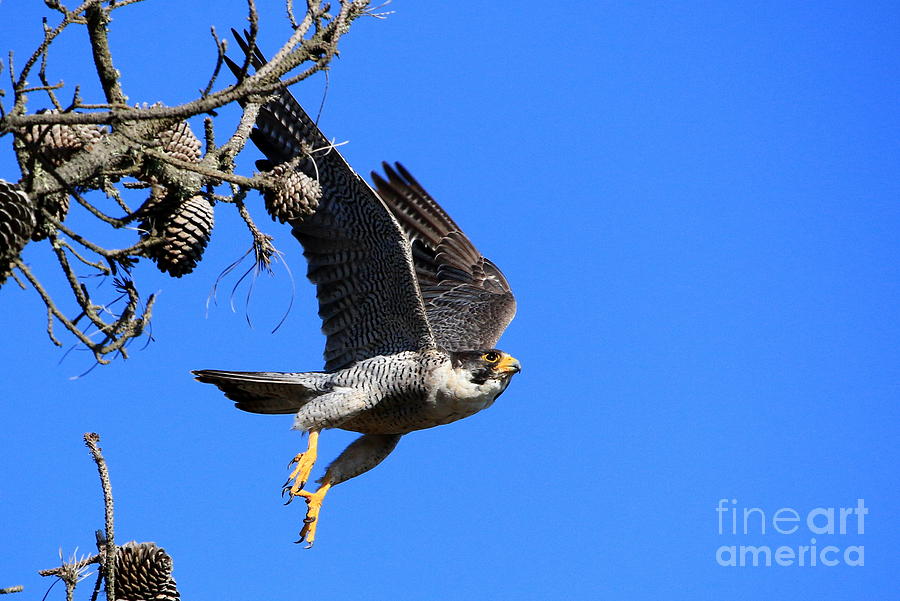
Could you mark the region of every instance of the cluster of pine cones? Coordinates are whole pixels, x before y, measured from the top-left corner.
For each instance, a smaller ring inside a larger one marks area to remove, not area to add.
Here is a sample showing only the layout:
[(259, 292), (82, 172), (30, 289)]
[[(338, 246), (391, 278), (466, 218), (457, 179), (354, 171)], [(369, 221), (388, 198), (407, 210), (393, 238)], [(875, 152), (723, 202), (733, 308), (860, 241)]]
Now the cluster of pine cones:
[[(43, 199), (41, 206), (37, 206), (27, 194), (17, 185), (0, 179), (0, 285), (4, 282), (11, 272), (12, 262), (20, 253), (29, 240), (39, 240), (46, 237), (42, 208), (59, 221), (64, 219), (69, 207), (69, 196), (64, 193), (54, 194)], [(82, 149), (89, 148), (103, 137), (105, 130), (92, 126), (84, 125), (64, 126), (56, 124), (47, 126), (32, 126), (21, 134), (21, 139), (28, 147), (40, 149), (42, 158), (52, 167), (59, 167)]]
[[(175, 277), (180, 277), (193, 271), (200, 260), (209, 240), (214, 223), (213, 205), (203, 196), (197, 195), (183, 198), (161, 186), (153, 185), (150, 196), (141, 209), (143, 216), (140, 226), (143, 238), (153, 237), (160, 238), (161, 242), (147, 249), (147, 255), (161, 271)], [(199, 163), (201, 156), (201, 144), (186, 121), (180, 123), (160, 133), (163, 152), (184, 162)]]
[[(84, 149), (89, 149), (102, 139), (107, 132), (99, 127), (88, 125), (33, 125), (20, 135), (25, 145), (34, 151), (40, 153), (41, 166), (45, 168), (47, 164), (53, 167), (59, 167), (71, 159), (75, 154)], [(69, 208), (69, 195), (63, 191), (44, 197), (41, 201), (40, 209), (44, 209), (58, 221), (64, 220)], [(37, 240), (46, 238), (49, 225), (44, 222), (42, 211), (38, 210), (36, 214), (36, 226), (30, 239)], [(52, 110), (41, 113), (56, 113), (59, 111)]]
[[(149, 197), (136, 214), (140, 220), (141, 238), (159, 238), (159, 243), (148, 246), (144, 252), (162, 272), (178, 277), (191, 273), (198, 264), (209, 241), (214, 222), (213, 206), (205, 196), (198, 194), (186, 197), (155, 183)], [(29, 241), (45, 238), (51, 226), (44, 218), (45, 211), (59, 221), (64, 221), (69, 207), (69, 194), (60, 193), (44, 198), (40, 207), (17, 185), (0, 180), (0, 286), (12, 270), (12, 263)], [(319, 183), (286, 163), (275, 166), (264, 174), (269, 188), (264, 192), (265, 206), (272, 218), (283, 223), (301, 219), (316, 211), (321, 194)], [(33, 125), (20, 135), (23, 142), (40, 155), (40, 163), (51, 168), (61, 166), (82, 150), (89, 149), (107, 134), (104, 129), (88, 125), (54, 125)], [(183, 121), (160, 133), (161, 150), (173, 158), (190, 163), (201, 161), (201, 142), (193, 133), (188, 123)]]

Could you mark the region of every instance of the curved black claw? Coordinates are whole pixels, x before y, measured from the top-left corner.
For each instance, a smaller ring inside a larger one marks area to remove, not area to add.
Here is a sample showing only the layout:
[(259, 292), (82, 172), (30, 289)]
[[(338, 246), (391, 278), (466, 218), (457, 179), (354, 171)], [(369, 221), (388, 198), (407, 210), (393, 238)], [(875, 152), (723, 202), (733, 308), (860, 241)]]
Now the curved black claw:
[(294, 500), (295, 496), (296, 495), (290, 494), (290, 486), (286, 486), (282, 488), (281, 496), (283, 500), (285, 496), (285, 494), (288, 494), (288, 498), (284, 505), (288, 505), (289, 504)]
[(294, 541), (294, 544), (300, 544), (304, 542), (308, 542), (306, 547), (307, 549), (311, 548), (313, 543), (307, 541), (307, 534), (308, 524), (309, 524), (315, 521), (315, 518), (307, 518), (303, 520), (305, 526), (301, 530), (299, 534), (299, 539), (296, 541)]

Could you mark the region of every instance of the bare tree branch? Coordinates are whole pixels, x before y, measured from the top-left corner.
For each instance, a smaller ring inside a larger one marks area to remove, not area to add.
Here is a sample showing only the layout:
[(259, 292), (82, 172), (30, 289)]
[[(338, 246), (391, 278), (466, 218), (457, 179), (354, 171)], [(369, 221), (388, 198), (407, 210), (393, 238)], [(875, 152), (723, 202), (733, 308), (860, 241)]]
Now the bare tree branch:
[(100, 438), (99, 434), (93, 433), (85, 433), (84, 440), (90, 451), (97, 466), (103, 492), (105, 512), (105, 549), (103, 555), (103, 563), (104, 577), (106, 581), (106, 593), (107, 601), (115, 601), (115, 563), (116, 547), (114, 540), (114, 505), (111, 485), (106, 462), (98, 445)]
[[(133, 541), (120, 546), (114, 543), (114, 503), (107, 464), (99, 447), (100, 437), (97, 433), (84, 433), (83, 439), (91, 454), (99, 473), (103, 493), (105, 513), (105, 525), (103, 530), (95, 530), (95, 536), (98, 554), (76, 557), (77, 549), (68, 559), (64, 559), (60, 549), (60, 566), (38, 571), (39, 575), (59, 578), (65, 584), (67, 601), (73, 600), (76, 586), (91, 574), (86, 571), (89, 565), (98, 564), (97, 577), (91, 595), (91, 601), (96, 601), (104, 581), (107, 601), (122, 600), (135, 601), (145, 599), (154, 599), (158, 601), (177, 601), (180, 596), (172, 576), (172, 558), (153, 542), (138, 543)], [(0, 590), (0, 594), (20, 592), (24, 587), (16, 586)]]
[(102, 0), (95, 0), (90, 2), (85, 12), (87, 20), (88, 30), (95, 66), (107, 100), (111, 104), (125, 104), (127, 99), (120, 86), (119, 75), (112, 62), (112, 56), (109, 45), (107, 26), (109, 22), (108, 9), (104, 10), (102, 6)]

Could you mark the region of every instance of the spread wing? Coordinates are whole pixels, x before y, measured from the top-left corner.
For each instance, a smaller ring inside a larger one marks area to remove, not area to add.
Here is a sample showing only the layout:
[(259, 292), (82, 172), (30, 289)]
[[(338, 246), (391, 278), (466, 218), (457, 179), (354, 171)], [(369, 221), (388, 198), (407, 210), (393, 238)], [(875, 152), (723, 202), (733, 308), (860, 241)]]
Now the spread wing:
[[(417, 350), (435, 346), (414, 271), (410, 245), (398, 222), (372, 188), (354, 172), (289, 92), (284, 89), (261, 108), (251, 138), (272, 165), (300, 157), (296, 167), (318, 181), (322, 189), (322, 196), (315, 214), (292, 223), (292, 233), (302, 244), (308, 263), (308, 277), (316, 286), (323, 332), (327, 337), (324, 355), (328, 372), (339, 369), (361, 359), (408, 350)], [(254, 66), (259, 67), (264, 60), (257, 50), (254, 54)], [(244, 51), (248, 50), (246, 42), (234, 33)], [(229, 60), (232, 71), (237, 75), (241, 69)]]
[(416, 275), (423, 295), (427, 316), (439, 347), (450, 351), (493, 348), (515, 313), (516, 303), (507, 281), (497, 266), (481, 255), (457, 225), (399, 162), (395, 168), (383, 162), (386, 179), (373, 172), (372, 176), (379, 194), (389, 207), (412, 243), (412, 252)]

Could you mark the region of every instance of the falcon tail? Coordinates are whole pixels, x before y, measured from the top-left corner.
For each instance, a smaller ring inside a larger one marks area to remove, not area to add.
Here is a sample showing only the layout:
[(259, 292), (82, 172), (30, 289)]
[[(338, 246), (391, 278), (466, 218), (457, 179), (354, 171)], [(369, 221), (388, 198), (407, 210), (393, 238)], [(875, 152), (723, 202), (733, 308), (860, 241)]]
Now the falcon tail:
[(230, 399), (234, 401), (237, 408), (247, 412), (262, 414), (286, 414), (295, 413), (307, 402), (321, 395), (333, 391), (329, 375), (321, 372), (291, 373), (269, 372), (247, 372), (208, 370), (192, 371), (197, 381), (215, 385)]

